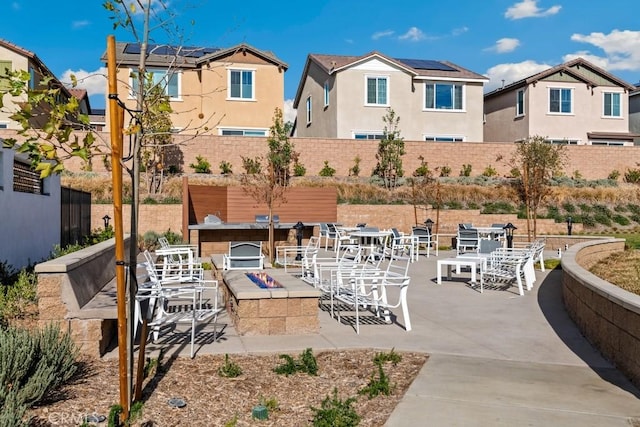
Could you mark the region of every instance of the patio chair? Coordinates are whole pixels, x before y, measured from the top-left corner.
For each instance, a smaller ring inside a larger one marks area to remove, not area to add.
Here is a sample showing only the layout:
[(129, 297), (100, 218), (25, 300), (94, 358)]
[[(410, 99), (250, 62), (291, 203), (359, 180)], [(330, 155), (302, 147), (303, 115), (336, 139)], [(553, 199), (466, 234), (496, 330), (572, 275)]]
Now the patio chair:
[(418, 239), (418, 252), (415, 259), (417, 259), (420, 253), (420, 248), (423, 247), (426, 249), (426, 256), (429, 257), (431, 248), (435, 249), (435, 255), (438, 256), (438, 234), (433, 234), (427, 227), (423, 227), (414, 226), (412, 229), (412, 235)]
[(467, 252), (477, 252), (479, 247), (479, 239), (480, 241), (478, 230), (472, 228), (470, 229), (465, 228), (463, 229), (458, 229), (457, 235), (456, 246), (457, 255)]
[[(355, 314), (355, 330), (359, 335), (360, 316), (361, 311), (367, 311), (379, 318), (383, 315), (385, 323), (391, 323), (390, 309), (401, 307), (406, 331), (412, 330), (407, 302), (407, 293), (410, 280), (410, 276), (398, 276), (385, 272), (371, 273), (366, 270), (355, 275), (345, 270), (337, 272), (337, 280), (332, 295), (332, 313), (333, 311), (333, 301), (336, 301), (335, 308), (339, 322), (341, 322), (342, 312), (348, 306)], [(392, 291), (394, 300), (390, 301), (390, 291)]]
[(289, 267), (303, 267), (304, 261), (306, 259), (310, 259), (311, 256), (319, 250), (320, 242), (320, 238), (316, 236), (311, 236), (308, 241), (307, 245), (301, 246), (280, 246), (276, 247), (276, 263), (282, 266), (284, 266), (285, 272), (289, 272)]
[(418, 259), (419, 243), (419, 237), (413, 234), (409, 235), (404, 234), (398, 231), (397, 228), (391, 228), (392, 236), (389, 257), (391, 258), (395, 256), (408, 256), (412, 261), (416, 261)]
[(264, 256), (262, 252), (262, 241), (236, 241), (234, 242), (229, 242), (229, 254), (223, 254), (223, 270), (231, 270), (264, 269)]

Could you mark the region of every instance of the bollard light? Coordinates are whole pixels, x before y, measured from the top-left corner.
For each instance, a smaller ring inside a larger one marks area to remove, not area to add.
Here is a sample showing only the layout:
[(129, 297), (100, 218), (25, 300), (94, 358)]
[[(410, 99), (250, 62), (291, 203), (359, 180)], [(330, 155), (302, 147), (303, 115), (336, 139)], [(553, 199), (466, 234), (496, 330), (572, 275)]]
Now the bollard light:
[(425, 221), (425, 225), (430, 235), (431, 235), (433, 224), (434, 226), (434, 222), (429, 218)]
[(567, 231), (569, 236), (572, 235), (572, 218), (573, 217), (569, 216), (566, 221), (567, 227)]
[(295, 224), (294, 228), (296, 229), (296, 235), (298, 251), (295, 260), (298, 261), (302, 260), (301, 248), (302, 244), (303, 233), (304, 225), (301, 221), (299, 221)]
[(508, 248), (513, 248), (513, 233), (517, 228), (512, 223), (508, 223), (502, 228), (505, 230), (507, 245)]
[(107, 230), (105, 229), (109, 228), (109, 224), (111, 217), (108, 215), (106, 215), (102, 217), (104, 224), (104, 229)]

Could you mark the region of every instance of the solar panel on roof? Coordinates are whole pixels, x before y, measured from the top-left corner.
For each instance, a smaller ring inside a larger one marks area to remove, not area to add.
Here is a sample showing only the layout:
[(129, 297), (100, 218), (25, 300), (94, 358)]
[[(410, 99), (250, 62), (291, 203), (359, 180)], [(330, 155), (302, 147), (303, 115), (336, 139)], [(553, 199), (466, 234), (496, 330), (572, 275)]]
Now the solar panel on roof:
[[(198, 58), (203, 56), (220, 50), (219, 48), (211, 47), (182, 47), (163, 45), (152, 44), (148, 46), (147, 51), (150, 54), (168, 56), (174, 56), (176, 55), (188, 57)], [(129, 54), (140, 54), (140, 44), (136, 43), (129, 43), (125, 46), (124, 53)]]
[(410, 59), (397, 59), (397, 61), (401, 62), (412, 68), (417, 69), (427, 70), (450, 71), (457, 71), (456, 69), (449, 66), (438, 61), (432, 60)]

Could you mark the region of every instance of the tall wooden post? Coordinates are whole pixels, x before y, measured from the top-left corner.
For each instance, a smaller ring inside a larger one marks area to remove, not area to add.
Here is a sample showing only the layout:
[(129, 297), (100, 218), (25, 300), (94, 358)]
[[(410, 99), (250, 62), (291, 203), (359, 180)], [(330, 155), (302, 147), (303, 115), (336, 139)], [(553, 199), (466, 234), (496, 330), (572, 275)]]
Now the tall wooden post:
[(114, 218), (116, 271), (117, 321), (119, 360), (119, 379), (120, 401), (123, 412), (123, 419), (128, 419), (130, 406), (128, 374), (127, 311), (125, 273), (125, 263), (124, 259), (125, 253), (122, 214), (122, 147), (123, 137), (121, 116), (122, 110), (117, 101), (112, 95), (117, 96), (117, 74), (115, 44), (115, 36), (107, 36), (108, 85), (110, 120), (111, 156)]

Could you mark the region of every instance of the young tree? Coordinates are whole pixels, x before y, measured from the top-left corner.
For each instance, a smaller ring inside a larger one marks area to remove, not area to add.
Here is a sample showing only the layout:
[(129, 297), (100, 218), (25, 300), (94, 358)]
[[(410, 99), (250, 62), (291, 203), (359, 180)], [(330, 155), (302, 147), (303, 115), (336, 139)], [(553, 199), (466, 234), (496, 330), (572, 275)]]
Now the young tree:
[(527, 219), (527, 233), (529, 241), (537, 237), (537, 216), (538, 208), (549, 193), (549, 181), (553, 176), (561, 171), (566, 161), (566, 153), (563, 146), (550, 144), (543, 136), (532, 136), (517, 144), (516, 150), (510, 162), (511, 166), (519, 172), (517, 184), (521, 201), (525, 204)]
[[(290, 182), (292, 160), (295, 156), (293, 144), (289, 141), (287, 128), (283, 121), (283, 116), (281, 108), (276, 108), (274, 113), (273, 122), (269, 132), (268, 145), (269, 150), (266, 156), (266, 171), (262, 172), (260, 166), (251, 173), (244, 173), (241, 180), (245, 191), (258, 203), (264, 203), (268, 206), (269, 224), (268, 249), (270, 262), (273, 263), (275, 255), (274, 246), (274, 234), (273, 211), (276, 206), (285, 200), (285, 191)], [(260, 165), (262, 159), (260, 157), (253, 159), (242, 159), (246, 166), (248, 163)]]
[(372, 174), (382, 178), (387, 189), (394, 189), (398, 184), (398, 178), (403, 177), (402, 160), (402, 156), (405, 154), (404, 141), (400, 134), (398, 127), (400, 119), (392, 108), (388, 108), (383, 120), (385, 124), (382, 138), (379, 143), (376, 158), (378, 162)]

